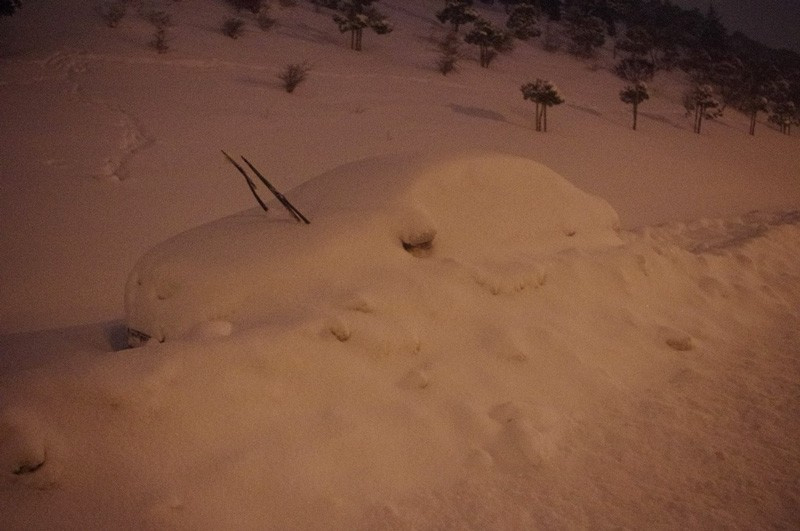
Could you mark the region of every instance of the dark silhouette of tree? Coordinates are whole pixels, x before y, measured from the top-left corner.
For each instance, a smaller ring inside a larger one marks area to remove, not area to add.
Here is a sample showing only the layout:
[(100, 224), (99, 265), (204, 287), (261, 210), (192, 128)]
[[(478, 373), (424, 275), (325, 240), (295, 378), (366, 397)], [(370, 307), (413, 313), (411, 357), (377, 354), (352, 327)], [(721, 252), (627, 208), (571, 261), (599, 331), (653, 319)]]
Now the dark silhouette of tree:
[(478, 14), (472, 7), (472, 0), (447, 0), (445, 7), (436, 13), (436, 17), (442, 24), (450, 23), (454, 32), (457, 33), (462, 25), (476, 21), (478, 18)]
[(588, 58), (594, 56), (595, 49), (600, 47), (605, 43), (606, 25), (604, 21), (596, 16), (583, 14), (576, 10), (571, 10), (566, 17), (566, 32), (571, 41), (571, 52), (576, 55)]
[(694, 132), (698, 134), (701, 132), (702, 122), (705, 119), (712, 119), (721, 115), (720, 104), (714, 95), (713, 88), (707, 84), (695, 84), (684, 96), (684, 105), (688, 115), (693, 115), (694, 118), (693, 127)]
[(619, 95), (622, 102), (632, 105), (633, 119), (632, 129), (637, 130), (638, 110), (638, 105), (650, 98), (649, 95), (646, 84), (640, 81), (632, 85), (626, 86)]
[(515, 6), (511, 11), (506, 23), (506, 27), (516, 39), (525, 40), (541, 35), (541, 31), (537, 26), (538, 21), (541, 11), (536, 6), (526, 3), (522, 3)]
[(496, 56), (498, 52), (502, 51), (507, 45), (508, 37), (506, 33), (487, 21), (479, 18), (474, 24), (472, 29), (465, 35), (464, 40), (469, 44), (477, 45), (479, 48), (479, 62), (482, 67), (487, 68)]
[(523, 98), (534, 102), (536, 107), (535, 114), (535, 130), (538, 132), (547, 132), (547, 108), (564, 102), (563, 98), (559, 93), (556, 87), (549, 81), (540, 79), (536, 79), (536, 81), (527, 83), (521, 86)]
[(363, 29), (370, 28), (377, 34), (382, 35), (390, 33), (393, 28), (386, 18), (372, 5), (376, 0), (344, 0), (339, 3), (336, 8), (338, 12), (333, 18), (342, 33), (350, 32), (351, 36), (350, 47), (357, 52), (362, 50)]
[(791, 135), (791, 126), (800, 124), (800, 116), (798, 116), (797, 106), (791, 101), (786, 101), (778, 102), (773, 105), (769, 118), (770, 122), (774, 123), (779, 126), (782, 133), (786, 135)]

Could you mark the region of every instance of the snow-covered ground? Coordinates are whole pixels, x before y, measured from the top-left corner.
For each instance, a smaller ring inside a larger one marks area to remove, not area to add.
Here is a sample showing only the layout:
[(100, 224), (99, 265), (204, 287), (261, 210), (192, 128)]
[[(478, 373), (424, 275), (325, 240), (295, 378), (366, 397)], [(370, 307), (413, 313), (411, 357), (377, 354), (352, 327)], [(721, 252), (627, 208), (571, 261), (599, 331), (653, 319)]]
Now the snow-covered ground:
[[(435, 71), (438, 1), (379, 2), (397, 27), (389, 36), (364, 35), (364, 52), (352, 53), (328, 16), (306, 3), (272, 10), (279, 23), (266, 34), (251, 23), (236, 42), (217, 30), (230, 12), (221, 1), (140, 3), (171, 12), (170, 51), (160, 55), (147, 47), (153, 29), (132, 10), (117, 29), (103, 27), (91, 2), (29, 3), (13, 18), (0, 20), (0, 110), (3, 151), (0, 172), (0, 528), (361, 528), (793, 527), (800, 513), (800, 357), (800, 152), (797, 142), (760, 123), (755, 138), (747, 135), (747, 119), (731, 111), (695, 136), (680, 104), (682, 80), (676, 72), (657, 78), (634, 133), (607, 56), (588, 63), (523, 42), (486, 70), (467, 58), (447, 78)], [(308, 216), (312, 225), (295, 225), (275, 200), (264, 214), (220, 149), (247, 156)], [(533, 133), (533, 109), (518, 87), (538, 77), (554, 80), (567, 102), (551, 110), (546, 134)], [(125, 283), (131, 322), (151, 332), (160, 328), (169, 341), (123, 351)], [(275, 76), (289, 62), (310, 62), (310, 77), (290, 96)], [(416, 256), (403, 251), (402, 240), (433, 238), (432, 248)]]

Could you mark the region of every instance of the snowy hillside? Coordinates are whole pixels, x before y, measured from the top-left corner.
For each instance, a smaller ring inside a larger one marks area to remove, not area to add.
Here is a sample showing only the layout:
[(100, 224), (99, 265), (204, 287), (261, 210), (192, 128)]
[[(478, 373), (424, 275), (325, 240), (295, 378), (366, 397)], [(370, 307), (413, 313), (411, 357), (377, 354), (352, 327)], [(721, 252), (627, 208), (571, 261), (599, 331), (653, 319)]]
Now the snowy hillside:
[[(540, 42), (521, 43), (484, 70), (473, 49), (446, 78), (436, 70), (436, 42), (446, 31), (433, 17), (440, 0), (379, 2), (397, 29), (387, 36), (365, 34), (363, 52), (351, 52), (329, 15), (305, 2), (271, 9), (277, 25), (263, 33), (248, 16), (243, 36), (230, 40), (218, 28), (234, 12), (218, 0), (132, 3), (170, 12), (169, 51), (160, 55), (147, 45), (154, 30), (132, 7), (116, 29), (104, 26), (91, 2), (31, 2), (11, 18), (0, 19), (0, 111), (4, 149), (0, 172), (0, 527), (90, 529), (419, 529), (793, 527), (800, 512), (800, 451), (794, 442), (800, 434), (800, 152), (797, 141), (760, 122), (755, 137), (747, 135), (748, 119), (731, 110), (696, 135), (680, 103), (683, 81), (678, 73), (658, 74), (634, 132), (629, 109), (617, 98), (622, 82), (607, 71), (610, 51), (590, 62), (542, 50)], [(312, 222), (297, 225), (275, 200), (264, 213), (219, 149), (249, 157)], [(567, 102), (550, 110), (547, 134), (533, 132), (534, 106), (521, 98), (519, 86), (540, 77), (556, 82)], [(287, 63), (312, 64), (308, 79), (288, 95), (275, 76)], [(124, 350), (124, 320), (142, 333), (167, 341)], [(486, 16), (502, 20), (502, 8), (480, 7)]]

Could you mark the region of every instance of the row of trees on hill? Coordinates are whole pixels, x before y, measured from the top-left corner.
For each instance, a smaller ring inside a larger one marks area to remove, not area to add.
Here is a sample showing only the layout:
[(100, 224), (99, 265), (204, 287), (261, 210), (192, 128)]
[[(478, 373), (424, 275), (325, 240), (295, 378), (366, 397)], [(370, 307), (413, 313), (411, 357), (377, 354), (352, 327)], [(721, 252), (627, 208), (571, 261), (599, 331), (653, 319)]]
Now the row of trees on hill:
[[(566, 49), (579, 57), (592, 57), (612, 38), (613, 70), (624, 82), (619, 98), (633, 108), (633, 128), (637, 126), (638, 106), (648, 99), (647, 83), (660, 71), (680, 69), (688, 74), (691, 86), (682, 99), (687, 115), (694, 117), (694, 131), (700, 132), (704, 120), (713, 119), (730, 107), (750, 116), (749, 134), (755, 134), (759, 114), (765, 114), (784, 134), (790, 134), (792, 126), (800, 124), (800, 54), (786, 50), (774, 50), (752, 40), (740, 33), (729, 34), (712, 7), (706, 12), (683, 9), (666, 0), (442, 0), (432, 13), (449, 31), (439, 44), (440, 56), (436, 64), (444, 75), (456, 70), (463, 45), (475, 46), (480, 67), (488, 68), (499, 54), (511, 51), (515, 41), (541, 38), (545, 50)], [(365, 30), (384, 36), (394, 30), (390, 19), (377, 8), (378, 0), (308, 0), (320, 10), (329, 10), (333, 21), (342, 33), (349, 33), (350, 48), (357, 51), (362, 50)], [(170, 20), (167, 13), (138, 5), (141, 14), (154, 25), (154, 35), (150, 45), (162, 54), (168, 49)], [(267, 31), (276, 21), (270, 15), (270, 0), (221, 0), (235, 8), (238, 13), (251, 11), (260, 29)], [(112, 27), (119, 23), (130, 0), (104, 0), (99, 9), (104, 20)], [(225, 21), (220, 30), (234, 40), (242, 34), (245, 21), (238, 16)], [(12, 16), (21, 6), (20, 0), (0, 0), (0, 15)], [(479, 4), (496, 4), (503, 7), (489, 18)], [(295, 5), (298, 0), (277, 0), (281, 6)], [(505, 14), (504, 24), (496, 23)]]

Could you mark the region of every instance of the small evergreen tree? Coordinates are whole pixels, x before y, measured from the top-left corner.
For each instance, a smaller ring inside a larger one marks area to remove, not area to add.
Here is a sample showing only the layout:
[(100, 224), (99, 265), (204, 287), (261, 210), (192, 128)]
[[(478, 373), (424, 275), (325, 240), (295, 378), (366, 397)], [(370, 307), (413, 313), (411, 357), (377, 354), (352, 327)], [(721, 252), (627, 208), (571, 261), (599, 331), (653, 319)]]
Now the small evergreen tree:
[(632, 105), (633, 119), (633, 130), (637, 130), (638, 107), (640, 103), (649, 99), (649, 95), (646, 84), (640, 81), (634, 84), (626, 86), (619, 94), (621, 100), (625, 103)]
[(503, 31), (484, 19), (479, 19), (475, 22), (471, 31), (466, 34), (464, 38), (465, 42), (479, 46), (479, 62), (482, 67), (487, 68), (496, 56), (498, 52), (503, 50), (508, 45), (508, 35)]
[(547, 132), (547, 108), (551, 106), (558, 105), (564, 102), (563, 98), (559, 93), (556, 87), (549, 81), (536, 78), (536, 82), (528, 83), (521, 86), (522, 95), (525, 100), (530, 100), (534, 102), (536, 107), (535, 114), (535, 131)]
[(445, 24), (449, 22), (452, 26), (453, 31), (457, 34), (461, 25), (473, 22), (478, 19), (478, 14), (472, 7), (472, 0), (447, 0), (444, 8), (436, 13), (436, 17), (441, 23)]
[(336, 7), (338, 13), (333, 16), (333, 20), (337, 23), (340, 32), (344, 33), (349, 31), (351, 35), (350, 46), (353, 51), (362, 51), (362, 40), (364, 28), (369, 28), (379, 35), (389, 34), (393, 28), (386, 18), (376, 9), (371, 5), (377, 0), (342, 0)]
[(516, 39), (527, 40), (541, 35), (541, 30), (536, 26), (540, 15), (540, 10), (534, 5), (527, 3), (521, 3), (514, 7), (511, 11), (506, 23), (506, 27)]
[(720, 104), (714, 95), (712, 87), (707, 84), (695, 84), (684, 96), (684, 106), (688, 115), (694, 115), (693, 131), (698, 134), (701, 132), (702, 123), (703, 119), (712, 119), (721, 115)]

